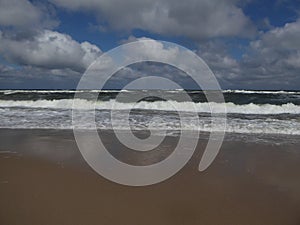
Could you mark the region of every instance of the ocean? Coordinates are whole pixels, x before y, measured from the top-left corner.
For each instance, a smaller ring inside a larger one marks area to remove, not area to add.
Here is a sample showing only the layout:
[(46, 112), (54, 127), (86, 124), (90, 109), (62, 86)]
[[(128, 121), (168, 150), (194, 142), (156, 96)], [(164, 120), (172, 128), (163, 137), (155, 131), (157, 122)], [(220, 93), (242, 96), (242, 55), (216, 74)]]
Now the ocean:
[[(126, 93), (127, 98), (115, 100), (120, 91), (116, 90), (89, 91), (59, 90), (0, 90), (0, 128), (21, 129), (72, 129), (72, 111), (73, 103), (76, 108), (84, 110), (90, 108), (93, 104), (96, 110), (95, 119), (96, 127), (100, 129), (112, 129), (110, 115), (112, 107), (119, 113), (117, 124), (117, 129), (124, 129), (126, 122), (121, 112), (126, 109), (131, 109), (129, 126), (133, 130), (146, 130), (150, 124), (152, 128), (159, 130), (166, 130), (169, 135), (177, 135), (180, 129), (197, 129), (201, 131), (208, 132), (212, 130), (224, 129), (221, 127), (211, 127), (210, 105), (207, 102), (203, 91), (163, 90), (135, 90), (121, 91)], [(211, 103), (217, 108), (223, 104), (225, 104), (227, 111), (227, 122), (226, 133), (251, 134), (259, 134), (300, 135), (300, 92), (296, 91), (257, 91), (235, 90), (223, 90), (225, 103), (219, 103), (215, 102)], [(174, 104), (188, 118), (190, 112), (196, 112), (199, 116), (199, 123), (195, 123), (192, 119), (181, 125), (179, 115), (174, 108)], [(136, 103), (130, 101), (130, 96), (135, 96), (141, 92), (145, 92), (147, 97)], [(183, 92), (187, 92), (192, 101), (180, 101), (180, 96)], [(92, 128), (92, 124), (83, 124), (84, 128), (88, 129)], [(96, 95), (98, 95), (98, 99), (96, 103), (90, 100)], [(73, 99), (76, 92), (80, 92), (80, 98)], [(165, 99), (155, 97), (158, 91)]]
[[(300, 150), (300, 92), (223, 90), (225, 103), (211, 102), (222, 118), (223, 103), (226, 107), (227, 114), (226, 134), (218, 153), (210, 166), (204, 171), (199, 171), (199, 164), (204, 158), (211, 131), (218, 131), (223, 129), (222, 123), (212, 126), (210, 108), (202, 91), (188, 91), (191, 101), (182, 100), (183, 90), (163, 91), (154, 90), (124, 91), (109, 90), (105, 91), (41, 90), (1, 90), (0, 95), (0, 218), (1, 224), (9, 224), (11, 220), (19, 224), (30, 221), (26, 224), (42, 224), (46, 220), (56, 224), (60, 223), (85, 224), (133, 224), (137, 221), (146, 224), (225, 224), (253, 224), (292, 225), (299, 224), (300, 200)], [(88, 148), (83, 150), (79, 147), (93, 146), (98, 140), (92, 140), (95, 123), (102, 144), (112, 157), (100, 158), (94, 151), (91, 159), (95, 162), (100, 159), (99, 165), (106, 165), (104, 172), (117, 172), (117, 176), (125, 179), (133, 176), (121, 167), (116, 168), (110, 159), (128, 164), (131, 169), (139, 167), (142, 179), (172, 171), (175, 161), (171, 161), (168, 168), (144, 175), (144, 166), (156, 166), (163, 162), (167, 163), (173, 156), (177, 160), (185, 158), (189, 150), (193, 150), (192, 158), (173, 176), (153, 185), (136, 187), (121, 185), (103, 174), (95, 171), (86, 160), (84, 153), (90, 152)], [(156, 148), (146, 151), (137, 151), (123, 142), (112, 128), (111, 108), (115, 114), (115, 129), (122, 130), (127, 136), (129, 128), (138, 137), (142, 139), (147, 138), (150, 130), (152, 141), (163, 139)], [(78, 143), (78, 134), (74, 137), (72, 117), (72, 108), (82, 111), (82, 138)], [(189, 135), (181, 149), (175, 152), (183, 134)], [(199, 137), (193, 136), (193, 132), (183, 132), (183, 129), (200, 131)], [(132, 102), (135, 96), (148, 96), (137, 102)], [(156, 135), (163, 135), (152, 139), (152, 129), (157, 129)], [(189, 149), (189, 144), (195, 143), (195, 149)], [(129, 121), (125, 114), (130, 109)], [(154, 96), (163, 96), (165, 100)], [(183, 123), (180, 116), (184, 115)], [(91, 101), (97, 96), (97, 101)]]

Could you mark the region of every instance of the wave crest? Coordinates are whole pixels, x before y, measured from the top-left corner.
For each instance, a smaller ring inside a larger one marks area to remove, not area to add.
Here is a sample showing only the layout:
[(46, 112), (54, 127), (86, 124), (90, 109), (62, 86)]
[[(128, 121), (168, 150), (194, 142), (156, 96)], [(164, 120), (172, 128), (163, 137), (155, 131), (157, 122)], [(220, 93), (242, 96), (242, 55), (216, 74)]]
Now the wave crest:
[(269, 114), (273, 115), (278, 114), (300, 114), (300, 106), (289, 103), (281, 105), (261, 104), (263, 105), (254, 104), (252, 103), (244, 105), (237, 105), (230, 102), (226, 103), (207, 103), (203, 102), (201, 103), (187, 102), (167, 101), (163, 101), (149, 102), (143, 101), (136, 103), (128, 103), (116, 102), (115, 100), (105, 101), (99, 101), (95, 102), (82, 99), (64, 99), (60, 100), (48, 100), (24, 101), (0, 100), (0, 108), (10, 108), (14, 107), (27, 108), (70, 109), (74, 108), (79, 109), (92, 109), (94, 108), (100, 110), (109, 110), (113, 109), (118, 110), (137, 109), (146, 110), (169, 111), (197, 112), (202, 113), (209, 113), (211, 112), (210, 108), (213, 107), (217, 112), (222, 113), (223, 108), (224, 104), (229, 114), (250, 114), (265, 115)]

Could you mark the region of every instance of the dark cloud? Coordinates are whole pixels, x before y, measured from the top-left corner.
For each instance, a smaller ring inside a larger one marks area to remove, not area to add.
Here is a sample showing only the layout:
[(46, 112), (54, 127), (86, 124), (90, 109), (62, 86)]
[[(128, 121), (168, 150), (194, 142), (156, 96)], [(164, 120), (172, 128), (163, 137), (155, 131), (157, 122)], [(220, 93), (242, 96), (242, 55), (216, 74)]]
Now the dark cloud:
[(50, 5), (45, 2), (44, 4), (39, 3), (33, 4), (27, 0), (0, 0), (0, 26), (7, 27), (15, 27), (22, 30), (34, 30), (40, 28), (51, 28), (57, 26), (59, 22), (55, 19), (54, 15), (55, 13), (53, 9)]
[(235, 36), (252, 37), (256, 32), (255, 28), (248, 17), (244, 14), (242, 9), (237, 6), (238, 1), (230, 0), (225, 1), (211, 0), (200, 0), (202, 1), (190, 0), (185, 1), (177, 0), (146, 0), (142, 1), (138, 0), (103, 0), (99, 1), (89, 0), (51, 0), (55, 5), (72, 10), (84, 10), (92, 12), (98, 17), (101, 22), (104, 20), (108, 22), (110, 28), (118, 30), (127, 30), (140, 29), (168, 36), (172, 35), (185, 36), (198, 40), (199, 39), (215, 37), (226, 37)]
[(53, 69), (53, 70), (29, 66), (25, 66), (21, 68), (12, 68), (10, 67), (6, 69), (1, 71), (2, 65), (0, 65), (0, 89), (61, 89), (75, 89), (81, 77), (81, 73), (75, 72), (69, 69)]
[(203, 45), (200, 45), (200, 49), (198, 53), (208, 64), (215, 73), (223, 87), (237, 89), (235, 88), (254, 89), (299, 89), (300, 83), (300, 20), (290, 23), (289, 23), (282, 27), (277, 27), (261, 33), (257, 40), (251, 42), (246, 51), (242, 59), (238, 60), (232, 58), (226, 49), (224, 42), (209, 42)]
[[(168, 79), (174, 82), (184, 89), (199, 89), (199, 87), (194, 80), (190, 77), (184, 72), (172, 66), (164, 64), (157, 62), (143, 62), (139, 63), (136, 63), (122, 69), (113, 75), (105, 85), (104, 87), (107, 89), (122, 89), (124, 86), (137, 79), (143, 78), (148, 76), (161, 77)], [(153, 89), (158, 88), (159, 84), (153, 85), (155, 84), (145, 84), (145, 89)], [(170, 89), (170, 86), (163, 84), (159, 87), (163, 87), (163, 89)]]

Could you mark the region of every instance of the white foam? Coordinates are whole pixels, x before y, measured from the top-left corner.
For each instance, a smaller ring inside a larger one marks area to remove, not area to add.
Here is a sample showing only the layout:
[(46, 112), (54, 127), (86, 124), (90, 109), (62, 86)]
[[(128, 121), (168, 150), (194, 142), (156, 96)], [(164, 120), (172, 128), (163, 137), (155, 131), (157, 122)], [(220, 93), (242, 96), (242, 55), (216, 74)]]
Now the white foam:
[(244, 105), (237, 105), (233, 103), (198, 103), (188, 102), (165, 101), (149, 102), (143, 101), (136, 103), (126, 103), (116, 102), (115, 100), (105, 101), (99, 101), (95, 102), (82, 99), (63, 99), (59, 100), (48, 100), (24, 101), (0, 100), (0, 108), (22, 107), (23, 108), (36, 108), (59, 109), (72, 109), (74, 102), (74, 107), (78, 109), (93, 109), (93, 107), (100, 110), (111, 109), (119, 110), (136, 109), (150, 110), (167, 111), (200, 112), (198, 113), (210, 113), (211, 106), (215, 109), (217, 113), (222, 113), (223, 108), (225, 104), (228, 113), (241, 114), (260, 114), (264, 115), (271, 114), (300, 114), (300, 106), (289, 103), (281, 105), (261, 104), (263, 105), (254, 104), (252, 103)]
[[(276, 105), (264, 104), (260, 105), (256, 104), (236, 105), (233, 103), (200, 103), (168, 101), (125, 103), (116, 102), (115, 100), (94, 102), (81, 99), (63, 99), (61, 100), (16, 101), (8, 100), (0, 100), (0, 128), (49, 129), (72, 129), (72, 115), (71, 111), (74, 102), (75, 108), (87, 110), (95, 108), (102, 111), (97, 111), (96, 118), (98, 128), (105, 129), (111, 129), (110, 112), (105, 110), (117, 109), (119, 114), (118, 129), (123, 129), (127, 123), (122, 115), (125, 109), (130, 109), (157, 110), (161, 120), (159, 121), (153, 121), (152, 127), (158, 130), (167, 130), (171, 132), (182, 129), (206, 131), (221, 131), (224, 127), (211, 127), (210, 117), (200, 116), (200, 124), (192, 120), (186, 123), (181, 127), (178, 119), (173, 114), (158, 112), (161, 111), (175, 111), (176, 109), (186, 112), (187, 118), (190, 114), (188, 112), (195, 111), (201, 113), (210, 113), (210, 106), (221, 112), (225, 104), (228, 114), (251, 114), (260, 116), (252, 116), (249, 120), (243, 116), (236, 115), (228, 117), (226, 132), (239, 133), (266, 134), (279, 134), (300, 135), (300, 123), (299, 119), (300, 111), (300, 106), (291, 103), (280, 105)], [(151, 118), (152, 113), (136, 113), (132, 119), (132, 129), (142, 130), (148, 128), (147, 118)], [(90, 124), (84, 124), (84, 129), (90, 129), (94, 126)], [(280, 116), (279, 120), (277, 114), (293, 114), (285, 117)]]
[[(252, 120), (251, 122), (244, 120), (246, 121), (228, 121), (225, 131), (228, 133), (253, 134), (271, 134), (294, 135), (300, 135), (300, 124), (292, 122), (286, 121), (275, 121), (271, 123), (265, 123), (261, 121), (257, 120)], [(197, 127), (197, 123), (183, 124), (183, 128), (178, 125), (171, 122), (167, 122), (163, 123), (155, 124), (153, 122), (151, 125), (152, 129), (159, 131), (166, 131), (168, 135), (177, 135), (179, 130), (184, 130), (195, 131), (197, 130), (201, 132), (223, 131), (225, 127), (217, 126), (213, 127), (208, 123), (200, 123)], [(4, 125), (0, 124), (0, 128), (17, 129), (59, 129), (57, 130), (73, 129), (73, 126), (69, 123), (62, 124), (61, 121), (56, 123), (52, 121), (49, 125), (46, 120), (41, 123), (34, 121), (37, 123), (28, 123), (9, 125)], [(98, 123), (96, 126), (98, 129), (111, 130), (112, 128), (110, 123)], [(143, 130), (147, 129), (146, 124), (134, 124), (130, 129), (137, 130)], [(114, 127), (114, 129), (127, 131), (129, 129), (125, 128), (126, 121), (119, 121), (118, 127)], [(79, 128), (89, 130), (94, 129), (94, 126), (87, 124), (85, 124)], [(163, 134), (165, 132), (160, 132)]]

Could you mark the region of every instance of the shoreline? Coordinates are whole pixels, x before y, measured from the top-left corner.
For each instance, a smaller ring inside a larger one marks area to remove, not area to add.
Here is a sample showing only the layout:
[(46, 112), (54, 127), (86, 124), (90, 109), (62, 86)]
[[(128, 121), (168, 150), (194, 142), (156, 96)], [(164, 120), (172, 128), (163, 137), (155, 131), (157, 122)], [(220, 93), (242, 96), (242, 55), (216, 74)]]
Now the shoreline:
[[(94, 173), (82, 158), (75, 142), (72, 131), (60, 130), (10, 130), (0, 129), (0, 224), (22, 224), (26, 225), (51, 224), (126, 224), (159, 224), (163, 225), (199, 224), (280, 225), (295, 225), (300, 223), (300, 156), (299, 143), (277, 144), (225, 140), (220, 152), (213, 164), (205, 172), (198, 172), (197, 167), (202, 156), (203, 147), (207, 144), (205, 139), (200, 139), (197, 149), (189, 163), (176, 175), (161, 183), (144, 187), (132, 187), (115, 184)], [(103, 138), (117, 153), (120, 149), (109, 133), (103, 133)], [(169, 146), (175, 143), (175, 138), (169, 138), (162, 149), (165, 153), (161, 155), (157, 153), (153, 154), (153, 158), (164, 156), (170, 151)], [(117, 154), (124, 159), (129, 161), (146, 160), (140, 155), (131, 155), (130, 157), (126, 154)]]

